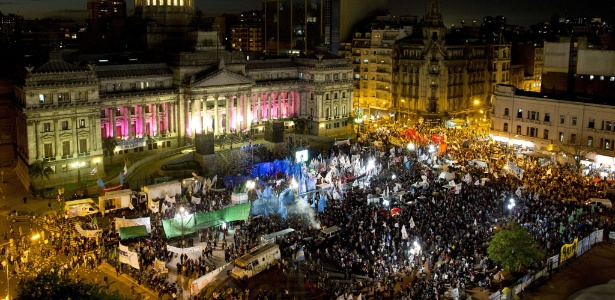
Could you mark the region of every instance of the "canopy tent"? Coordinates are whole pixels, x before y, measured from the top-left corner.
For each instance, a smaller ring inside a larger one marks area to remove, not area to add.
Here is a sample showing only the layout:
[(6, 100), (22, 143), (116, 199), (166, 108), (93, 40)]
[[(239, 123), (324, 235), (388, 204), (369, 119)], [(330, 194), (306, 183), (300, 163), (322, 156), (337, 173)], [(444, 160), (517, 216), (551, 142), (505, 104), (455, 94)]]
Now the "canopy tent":
[(182, 235), (191, 234), (196, 232), (195, 225), (195, 215), (187, 215), (189, 216), (172, 218), (172, 219), (163, 220), (163, 226), (166, 237), (169, 238), (177, 237)]
[(196, 230), (200, 230), (209, 228), (221, 225), (222, 224), (226, 222), (222, 219), (218, 219), (216, 220), (207, 221), (197, 224), (195, 227)]
[(123, 227), (119, 228), (120, 239), (122, 240), (136, 237), (140, 237), (149, 236), (149, 233), (148, 233), (145, 225), (137, 225), (139, 226), (135, 226)]

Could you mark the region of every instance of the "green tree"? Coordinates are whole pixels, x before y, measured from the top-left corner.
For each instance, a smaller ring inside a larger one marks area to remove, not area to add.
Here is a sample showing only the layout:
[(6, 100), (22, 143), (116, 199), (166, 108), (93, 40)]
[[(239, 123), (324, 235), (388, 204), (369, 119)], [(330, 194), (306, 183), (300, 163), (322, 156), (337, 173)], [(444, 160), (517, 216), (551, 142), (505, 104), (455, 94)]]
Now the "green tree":
[(489, 257), (509, 271), (517, 271), (531, 264), (544, 258), (545, 254), (538, 247), (532, 236), (526, 228), (521, 226), (515, 222), (511, 222), (508, 226), (495, 234), (487, 250)]
[[(33, 180), (37, 180), (37, 179), (41, 181), (44, 179), (50, 180), (50, 174), (53, 174), (53, 169), (49, 167), (45, 161), (37, 161), (28, 167), (30, 176)], [(32, 184), (33, 190), (37, 186), (36, 184)]]
[(46, 269), (38, 273), (35, 277), (31, 277), (27, 279), (22, 283), (17, 286), (17, 300), (27, 300), (34, 299), (43, 300), (47, 299), (51, 300), (56, 299), (71, 299), (76, 300), (81, 299), (120, 300), (127, 299), (116, 291), (112, 292), (100, 285), (85, 281), (84, 279), (75, 279), (65, 276), (60, 276), (57, 271)]
[(102, 143), (102, 147), (106, 150), (109, 157), (109, 164), (113, 163), (112, 162), (112, 158), (114, 154), (114, 151), (117, 145), (117, 141), (115, 138), (111, 137), (106, 137), (108, 138), (103, 139)]

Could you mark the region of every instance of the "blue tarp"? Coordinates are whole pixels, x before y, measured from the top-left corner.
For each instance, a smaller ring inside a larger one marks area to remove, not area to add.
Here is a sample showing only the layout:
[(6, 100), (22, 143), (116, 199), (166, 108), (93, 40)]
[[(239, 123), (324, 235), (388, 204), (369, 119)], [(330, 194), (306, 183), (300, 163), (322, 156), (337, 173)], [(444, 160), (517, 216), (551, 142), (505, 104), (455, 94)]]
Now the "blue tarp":
[(325, 210), (326, 206), (326, 196), (324, 195), (323, 194), (318, 202), (318, 212), (323, 212)]
[(294, 164), (290, 159), (286, 159), (282, 160), (276, 160), (272, 162), (266, 162), (253, 165), (252, 174), (253, 177), (264, 177), (273, 176), (274, 174), (279, 172), (287, 175), (288, 176), (293, 175), (296, 177), (300, 176), (301, 172), (301, 163)]

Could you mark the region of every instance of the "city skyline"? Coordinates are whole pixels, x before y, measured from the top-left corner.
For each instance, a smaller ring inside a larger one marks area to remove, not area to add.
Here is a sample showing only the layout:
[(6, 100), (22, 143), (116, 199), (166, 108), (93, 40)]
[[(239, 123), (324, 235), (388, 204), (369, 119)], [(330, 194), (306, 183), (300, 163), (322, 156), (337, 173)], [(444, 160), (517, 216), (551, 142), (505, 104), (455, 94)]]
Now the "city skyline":
[[(447, 28), (452, 25), (459, 26), (462, 20), (469, 25), (473, 20), (481, 24), (483, 16), (491, 16), (502, 15), (506, 17), (508, 24), (521, 25), (529, 25), (544, 21), (549, 21), (554, 14), (573, 17), (583, 16), (590, 17), (599, 17), (603, 19), (612, 21), (615, 15), (615, 6), (610, 0), (597, 0), (590, 6), (582, 2), (567, 0), (562, 1), (542, 0), (537, 1), (527, 0), (499, 3), (480, 0), (465, 1), (460, 7), (460, 3), (452, 0), (441, 0), (441, 9)], [(0, 0), (0, 12), (5, 14), (12, 13), (23, 16), (28, 19), (51, 17), (56, 18), (71, 18), (81, 22), (87, 17), (86, 0), (59, 0), (55, 1), (35, 0), (24, 0), (20, 1), (8, 0)], [(196, 6), (208, 16), (214, 16), (226, 13), (237, 13), (242, 11), (261, 10), (261, 0), (196, 0)], [(424, 13), (427, 1), (410, 1), (404, 2), (396, 1), (390, 5), (390, 11), (398, 12), (402, 15), (413, 15), (421, 17)], [(134, 6), (134, 0), (128, 0), (127, 5), (130, 12)]]

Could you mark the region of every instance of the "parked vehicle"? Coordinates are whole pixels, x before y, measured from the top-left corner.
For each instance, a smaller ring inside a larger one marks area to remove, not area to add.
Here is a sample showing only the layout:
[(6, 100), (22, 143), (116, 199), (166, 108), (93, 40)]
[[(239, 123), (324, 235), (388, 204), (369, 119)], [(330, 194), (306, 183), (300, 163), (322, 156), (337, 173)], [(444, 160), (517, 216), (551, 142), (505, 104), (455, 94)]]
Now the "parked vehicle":
[(601, 205), (610, 210), (612, 209), (612, 203), (611, 201), (607, 199), (595, 198), (589, 198), (585, 203), (585, 205), (590, 206), (594, 206)]
[(339, 233), (341, 229), (339, 226), (332, 226), (324, 229), (319, 233), (317, 238), (316, 239), (316, 243), (321, 243), (339, 234)]
[(136, 196), (132, 190), (128, 189), (121, 190), (108, 192), (107, 191), (106, 195), (99, 197), (99, 202), (98, 206), (100, 209), (102, 214), (107, 213), (114, 210), (128, 208), (134, 209), (132, 202), (133, 198), (136, 203), (137, 199)]
[(14, 223), (17, 222), (22, 222), (29, 221), (31, 217), (29, 213), (25, 211), (21, 211), (13, 210), (9, 215), (10, 220)]
[(267, 243), (259, 247), (254, 248), (251, 252), (239, 258), (235, 259), (235, 266), (230, 273), (232, 277), (239, 280), (246, 280), (254, 276), (276, 264), (281, 259), (281, 255), (279, 247), (277, 244), (271, 244)]
[(97, 214), (99, 210), (93, 199), (88, 198), (86, 199), (74, 200), (70, 201), (66, 201), (64, 211), (69, 218), (86, 216), (88, 215)]

